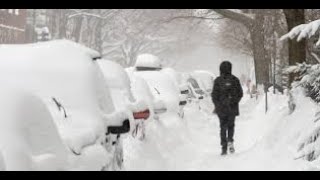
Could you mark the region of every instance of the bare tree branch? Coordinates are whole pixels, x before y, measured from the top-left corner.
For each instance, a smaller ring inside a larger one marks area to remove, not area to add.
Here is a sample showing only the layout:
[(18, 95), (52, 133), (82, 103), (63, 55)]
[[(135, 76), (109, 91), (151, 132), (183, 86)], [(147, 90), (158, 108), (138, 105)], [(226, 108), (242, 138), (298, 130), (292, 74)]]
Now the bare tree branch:
[(231, 10), (223, 9), (212, 9), (212, 10), (221, 15), (227, 18), (234, 20), (243, 24), (247, 26), (249, 26), (253, 23), (254, 19), (248, 16), (243, 13), (239, 13)]
[(217, 20), (224, 19), (224, 17), (214, 17), (216, 18), (208, 17), (192, 16), (178, 16), (165, 20), (161, 21), (164, 23), (169, 23), (175, 20), (180, 19), (195, 19), (210, 20)]

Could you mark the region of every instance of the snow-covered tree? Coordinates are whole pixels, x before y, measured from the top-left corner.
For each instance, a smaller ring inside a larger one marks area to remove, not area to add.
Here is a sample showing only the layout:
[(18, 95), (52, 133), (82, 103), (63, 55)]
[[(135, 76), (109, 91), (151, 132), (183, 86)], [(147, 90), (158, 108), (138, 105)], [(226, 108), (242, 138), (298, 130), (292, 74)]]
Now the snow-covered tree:
[[(297, 41), (300, 41), (306, 38), (310, 38), (313, 36), (318, 35), (320, 27), (320, 19), (319, 19), (306, 24), (301, 24), (293, 28), (290, 32), (286, 34), (281, 37), (281, 40), (290, 39), (295, 39), (295, 37)], [(315, 43), (316, 46), (320, 46), (320, 38), (318, 38), (318, 39)]]
[(320, 111), (315, 114), (314, 121), (315, 124), (312, 130), (299, 140), (298, 147), (298, 151), (297, 158), (302, 158), (308, 161), (312, 161), (319, 160), (320, 152), (320, 137), (319, 139), (320, 133)]
[[(96, 50), (102, 54), (105, 58), (116, 61), (125, 66), (130, 66), (134, 64), (136, 56), (140, 53), (151, 53), (162, 56), (164, 60), (177, 55), (174, 55), (183, 51), (187, 52), (194, 49), (195, 45), (206, 42), (207, 37), (205, 37), (203, 32), (207, 24), (200, 23), (202, 27), (198, 26), (200, 21), (191, 19), (186, 21), (167, 21), (173, 17), (190, 15), (194, 10), (187, 9), (183, 10), (173, 9), (160, 9), (156, 10), (152, 9), (55, 9), (35, 10), (30, 10), (29, 17), (33, 20), (29, 24), (33, 27), (37, 27), (37, 30), (47, 26), (51, 35), (52, 39), (57, 39), (66, 38), (78, 42)], [(41, 19), (43, 26), (36, 26), (39, 22)], [(34, 36), (32, 42), (36, 41), (37, 36)], [(168, 62), (175, 62), (168, 59)]]
[[(320, 102), (320, 96), (319, 98), (320, 92), (320, 68), (319, 64), (313, 65), (309, 65), (305, 63), (301, 63), (303, 64), (298, 64), (289, 68), (288, 72), (292, 73), (297, 74), (295, 80), (299, 80), (299, 85), (301, 85), (306, 88), (311, 98), (318, 102)], [(296, 41), (300, 41), (304, 39), (313, 37), (314, 36), (319, 36), (320, 22), (320, 20), (316, 20), (306, 24), (301, 24), (295, 27), (289, 32), (281, 37), (281, 40), (290, 39), (296, 39)], [(318, 47), (320, 46), (320, 38), (318, 38), (314, 45)]]
[[(296, 75), (294, 80), (296, 80), (293, 84), (293, 88), (298, 86), (302, 86), (305, 90), (307, 95), (317, 103), (320, 103), (320, 64), (308, 64), (304, 62), (290, 67), (286, 71), (289, 73), (297, 74)], [(320, 111), (315, 116), (314, 121), (315, 125), (312, 131), (308, 132), (304, 138), (300, 139), (298, 147), (298, 158), (302, 158), (309, 161), (314, 161), (319, 159), (320, 151), (320, 139), (318, 138), (320, 134)], [(300, 41), (304, 39), (308, 39), (319, 35), (320, 24), (320, 20), (316, 20), (309, 23), (299, 25), (295, 27), (288, 33), (282, 36), (280, 40), (290, 39)], [(320, 41), (318, 37), (314, 42), (314, 46), (316, 47), (320, 46)]]
[(304, 63), (298, 65), (289, 67), (286, 71), (288, 73), (294, 73), (298, 75), (295, 80), (294, 87), (301, 86), (306, 89), (307, 95), (312, 98), (312, 99), (318, 103), (320, 103), (320, 64), (313, 65)]
[[(295, 45), (295, 47), (293, 42), (292, 44), (292, 41), (296, 41), (298, 42), (303, 41), (304, 43), (305, 39), (309, 39), (315, 36), (319, 36), (315, 39), (314, 43), (314, 47), (319, 47), (320, 44), (319, 35), (320, 20), (316, 20), (309, 23), (304, 23), (294, 27), (286, 34), (281, 37), (281, 40), (284, 40), (289, 39), (289, 42), (291, 42), (291, 46), (294, 46), (292, 50), (291, 50), (293, 54), (289, 57), (289, 62), (291, 62), (290, 65), (295, 65), (295, 63), (299, 63), (304, 62), (306, 61), (306, 57), (305, 55), (300, 57), (299, 54), (301, 54), (299, 50), (296, 49), (302, 49), (302, 51), (305, 51), (306, 47), (304, 46), (300, 47), (302, 46)], [(317, 55), (312, 53), (316, 59), (318, 59)], [(294, 74), (292, 74), (292, 76), (297, 76)], [(299, 60), (298, 56), (299, 57), (301, 58)], [(292, 82), (293, 78), (291, 78)]]
[(217, 40), (217, 41), (222, 47), (234, 50), (250, 56), (253, 56), (252, 46), (252, 42), (250, 39), (250, 33), (246, 27), (240, 23), (235, 22), (229, 19), (224, 19), (226, 20), (219, 21), (219, 26), (217, 27), (218, 31), (215, 36)]
[(269, 83), (269, 67), (268, 69), (270, 63), (270, 59), (268, 59), (267, 52), (265, 45), (264, 28), (264, 23), (266, 14), (266, 10), (257, 10), (243, 11), (239, 10), (219, 9), (212, 9), (217, 13), (225, 17), (242, 24), (247, 28), (250, 33), (250, 39), (253, 45), (252, 48), (253, 54), (253, 58), (255, 62), (255, 68), (257, 83), (262, 84)]
[(116, 16), (113, 17), (109, 22), (109, 26), (106, 31), (109, 32), (104, 39), (104, 51), (103, 55), (108, 58), (114, 59), (125, 66), (130, 66), (134, 64), (137, 56), (141, 53), (151, 53), (159, 56), (167, 62), (164, 63), (173, 62), (177, 62), (169, 57), (175, 57), (176, 53), (180, 53), (192, 50), (195, 46), (201, 43), (205, 43), (208, 38), (203, 35), (208, 33), (201, 32), (208, 26), (203, 24), (199, 26), (200, 21), (196, 20), (179, 18), (177, 17), (187, 16), (192, 10), (161, 9), (157, 10), (151, 9), (153, 10), (124, 10)]

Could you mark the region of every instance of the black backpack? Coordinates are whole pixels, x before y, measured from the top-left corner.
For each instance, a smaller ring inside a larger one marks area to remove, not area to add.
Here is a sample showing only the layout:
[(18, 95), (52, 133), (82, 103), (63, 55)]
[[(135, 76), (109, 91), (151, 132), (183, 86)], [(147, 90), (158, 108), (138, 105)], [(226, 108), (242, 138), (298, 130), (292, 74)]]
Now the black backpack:
[(229, 107), (231, 103), (231, 99), (232, 99), (234, 95), (235, 83), (232, 77), (233, 76), (225, 76), (223, 77), (222, 77), (220, 85), (221, 95), (221, 101), (224, 106), (228, 106)]

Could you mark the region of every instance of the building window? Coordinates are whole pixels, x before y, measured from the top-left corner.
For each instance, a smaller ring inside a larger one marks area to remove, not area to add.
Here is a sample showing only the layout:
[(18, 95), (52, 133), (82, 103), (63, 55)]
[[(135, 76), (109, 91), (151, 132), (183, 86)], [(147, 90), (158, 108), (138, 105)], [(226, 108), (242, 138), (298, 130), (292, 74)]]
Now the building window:
[(19, 15), (19, 9), (15, 9), (15, 15)]

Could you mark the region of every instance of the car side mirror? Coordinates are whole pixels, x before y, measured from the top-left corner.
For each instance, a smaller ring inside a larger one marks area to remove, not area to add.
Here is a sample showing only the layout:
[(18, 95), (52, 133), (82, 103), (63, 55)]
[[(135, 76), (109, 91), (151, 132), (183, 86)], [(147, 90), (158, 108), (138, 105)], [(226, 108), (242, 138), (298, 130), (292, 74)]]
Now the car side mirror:
[(122, 126), (110, 126), (107, 128), (107, 132), (106, 135), (111, 134), (121, 134), (128, 133), (130, 130), (130, 123), (128, 119), (126, 119), (125, 121), (124, 119)]
[(92, 60), (94, 61), (96, 61), (103, 58), (100, 56), (97, 57), (93, 57)]

